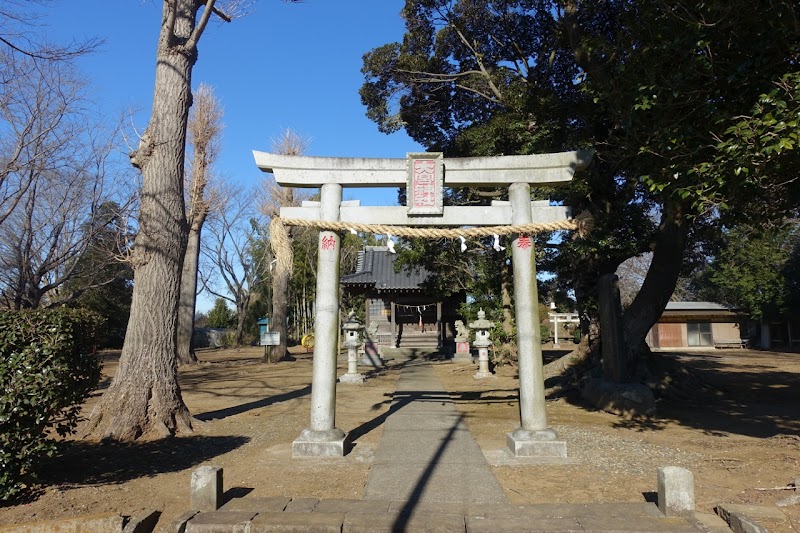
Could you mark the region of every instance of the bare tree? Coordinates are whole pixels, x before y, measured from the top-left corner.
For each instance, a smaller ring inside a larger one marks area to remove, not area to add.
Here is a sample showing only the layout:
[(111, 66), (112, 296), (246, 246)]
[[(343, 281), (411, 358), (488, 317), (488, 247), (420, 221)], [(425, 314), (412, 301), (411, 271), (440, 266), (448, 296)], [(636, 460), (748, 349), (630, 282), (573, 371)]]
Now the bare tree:
[[(132, 195), (124, 184), (129, 176), (114, 166), (112, 155), (116, 150), (119, 128), (108, 130), (101, 125), (105, 120), (90, 113), (79, 75), (68, 62), (53, 62), (25, 57), (16, 59), (16, 67), (25, 71), (26, 76), (11, 79), (0, 87), (0, 233), (0, 293), (6, 306), (17, 309), (68, 303), (79, 295), (71, 281), (79, 264), (98, 235), (108, 233), (110, 226), (121, 229), (108, 214), (108, 205), (115, 205), (123, 218), (132, 205)], [(110, 282), (101, 272), (114, 257), (96, 255), (92, 264), (81, 263), (81, 291)]]
[(41, 15), (36, 6), (43, 8), (52, 3), (50, 0), (5, 0), (0, 6), (0, 43), (7, 51), (32, 58), (50, 61), (65, 61), (93, 51), (102, 44), (102, 40), (94, 38), (81, 42), (75, 42), (67, 44), (56, 44), (49, 42), (46, 36), (46, 30), (39, 22)]
[(7, 219), (23, 199), (34, 182), (43, 174), (59, 172), (65, 173), (72, 172), (73, 154), (81, 146), (76, 141), (86, 129), (84, 123), (89, 118), (81, 109), (85, 104), (82, 93), (84, 85), (70, 64), (61, 62), (49, 62), (26, 57), (17, 57), (0, 48), (0, 61), (7, 67), (11, 65), (11, 71), (2, 71), (8, 76), (0, 86), (0, 225)]
[(192, 418), (182, 398), (177, 380), (177, 322), (181, 272), (186, 245), (187, 229), (183, 191), (187, 123), (191, 99), (191, 75), (197, 56), (197, 45), (216, 6), (215, 0), (164, 0), (157, 50), (154, 96), (150, 121), (140, 140), (138, 148), (130, 154), (131, 163), (142, 172), (142, 187), (138, 231), (133, 252), (134, 286), (130, 317), (118, 371), (109, 387), (92, 412), (87, 429), (104, 438), (131, 440), (151, 431), (163, 436), (192, 429)]
[(247, 311), (254, 295), (254, 289), (266, 273), (271, 257), (265, 244), (259, 235), (259, 229), (264, 226), (255, 209), (251, 192), (242, 190), (234, 190), (223, 205), (209, 221), (207, 235), (207, 244), (204, 248), (204, 254), (218, 276), (215, 283), (213, 279), (204, 279), (204, 288), (214, 295), (232, 303), (237, 313), (237, 323), (235, 341), (238, 346), (242, 344)]
[(128, 440), (153, 432), (163, 436), (192, 430), (193, 420), (182, 398), (177, 378), (177, 322), (181, 273), (185, 252), (187, 227), (183, 192), (187, 123), (191, 99), (192, 72), (198, 56), (197, 46), (212, 16), (216, 14), (224, 20), (230, 20), (215, 0), (164, 0), (157, 48), (154, 95), (150, 120), (137, 149), (130, 154), (132, 164), (143, 172), (138, 231), (133, 254), (134, 287), (130, 319), (117, 373), (111, 384), (92, 412), (86, 430), (105, 438)]
[(188, 237), (181, 279), (177, 340), (177, 358), (179, 364), (193, 364), (197, 362), (192, 339), (197, 290), (197, 278), (200, 249), (201, 230), (208, 215), (210, 204), (206, 191), (210, 176), (210, 168), (219, 153), (220, 136), (222, 129), (222, 108), (211, 87), (202, 83), (195, 93), (194, 101), (188, 124), (189, 141), (192, 148), (192, 160), (188, 182), (188, 203), (189, 207), (187, 215)]
[[(273, 347), (269, 355), (269, 361), (274, 362), (285, 357), (287, 353), (287, 340), (288, 334), (287, 321), (289, 302), (289, 286), (291, 273), (280, 270), (272, 276), (272, 329), (279, 333), (279, 344)], [(279, 217), (280, 207), (288, 207), (301, 205), (302, 201), (308, 199), (309, 195), (300, 193), (293, 188), (280, 186), (272, 179), (266, 179), (264, 183), (263, 192), (260, 208), (261, 212), (270, 218)], [(310, 140), (287, 128), (280, 137), (272, 141), (272, 152), (287, 155), (302, 155), (308, 148)], [(294, 238), (294, 228), (286, 228), (290, 241)]]

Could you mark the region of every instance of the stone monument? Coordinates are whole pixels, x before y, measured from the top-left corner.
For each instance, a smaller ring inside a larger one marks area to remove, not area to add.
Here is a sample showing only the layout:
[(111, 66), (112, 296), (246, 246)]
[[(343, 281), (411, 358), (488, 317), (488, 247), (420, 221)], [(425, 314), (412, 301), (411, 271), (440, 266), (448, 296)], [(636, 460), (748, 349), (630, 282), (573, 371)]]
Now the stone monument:
[(472, 363), (472, 357), (470, 349), (469, 336), (469, 329), (464, 324), (462, 320), (456, 320), (455, 323), (456, 334), (455, 338), (456, 350), (454, 356), (454, 362), (463, 362)]
[(339, 378), (339, 382), (350, 384), (360, 384), (364, 382), (364, 376), (358, 372), (357, 366), (358, 362), (358, 349), (360, 345), (359, 332), (361, 325), (355, 317), (355, 311), (350, 311), (347, 321), (343, 324), (343, 328), (345, 335), (345, 340), (344, 344), (348, 351), (348, 372)]
[(488, 348), (492, 343), (489, 337), (489, 331), (494, 325), (494, 323), (485, 319), (485, 312), (481, 309), (478, 313), (478, 319), (470, 323), (469, 327), (475, 330), (475, 334), (476, 338), (473, 345), (478, 348), (479, 358), (479, 371), (474, 375), (474, 379), (484, 379), (494, 377), (489, 369), (489, 365)]

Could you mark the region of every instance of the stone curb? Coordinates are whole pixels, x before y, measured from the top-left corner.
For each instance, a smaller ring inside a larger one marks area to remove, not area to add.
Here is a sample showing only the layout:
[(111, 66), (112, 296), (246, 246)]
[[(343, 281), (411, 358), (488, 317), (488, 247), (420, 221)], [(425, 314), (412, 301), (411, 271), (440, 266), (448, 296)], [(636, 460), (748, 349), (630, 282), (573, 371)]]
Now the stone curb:
[(523, 505), (505, 504), (421, 503), (405, 513), (407, 502), (378, 500), (316, 500), (307, 498), (298, 499), (295, 506), (289, 498), (275, 497), (230, 500), (223, 508), (235, 509), (195, 514), (173, 530), (177, 533), (288, 532), (339, 531), (348, 533), (367, 532), (417, 531), (448, 533), (452, 532), (505, 531), (577, 531), (596, 530), (624, 532), (629, 531), (660, 531), (683, 532), (710, 531), (691, 517), (664, 517), (653, 503), (565, 504), (529, 504)]
[(769, 507), (750, 505), (724, 503), (720, 503), (715, 507), (715, 511), (729, 526), (731, 530), (737, 533), (768, 533), (767, 528), (760, 523), (759, 520), (765, 520), (783, 522), (787, 518), (780, 510)]

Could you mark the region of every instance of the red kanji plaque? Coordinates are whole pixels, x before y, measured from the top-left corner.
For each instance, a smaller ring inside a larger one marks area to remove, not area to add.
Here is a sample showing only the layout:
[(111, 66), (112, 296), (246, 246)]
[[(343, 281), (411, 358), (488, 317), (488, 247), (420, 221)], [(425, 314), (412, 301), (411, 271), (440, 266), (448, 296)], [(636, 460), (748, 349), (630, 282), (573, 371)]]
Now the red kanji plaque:
[(443, 154), (438, 153), (407, 153), (408, 165), (407, 205), (409, 215), (443, 215)]

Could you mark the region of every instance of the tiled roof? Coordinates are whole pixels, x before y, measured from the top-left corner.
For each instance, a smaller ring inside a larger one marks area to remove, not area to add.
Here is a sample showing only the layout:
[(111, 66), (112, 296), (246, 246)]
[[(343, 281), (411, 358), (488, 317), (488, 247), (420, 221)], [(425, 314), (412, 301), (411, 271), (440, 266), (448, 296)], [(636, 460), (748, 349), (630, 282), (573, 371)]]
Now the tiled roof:
[(667, 303), (665, 311), (735, 311), (737, 310), (715, 302), (674, 302), (672, 301)]
[(375, 246), (367, 246), (364, 250), (360, 251), (357, 262), (356, 272), (342, 277), (340, 282), (344, 285), (370, 287), (379, 290), (420, 290), (419, 285), (427, 279), (430, 274), (425, 268), (402, 268), (399, 272), (395, 272), (394, 262), (396, 256), (389, 253), (387, 247)]

